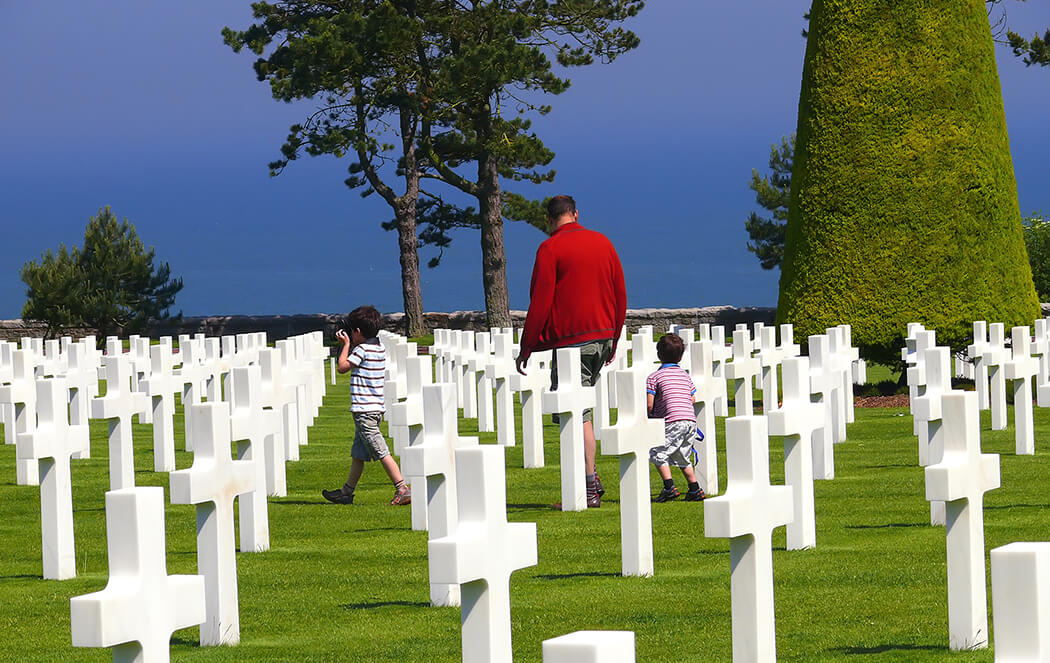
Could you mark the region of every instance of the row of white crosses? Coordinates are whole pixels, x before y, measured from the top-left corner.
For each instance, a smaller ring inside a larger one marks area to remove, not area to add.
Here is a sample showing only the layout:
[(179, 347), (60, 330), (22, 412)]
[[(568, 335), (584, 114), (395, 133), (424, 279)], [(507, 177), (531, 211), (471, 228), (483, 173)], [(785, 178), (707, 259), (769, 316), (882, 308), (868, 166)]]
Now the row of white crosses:
[[(250, 498), (241, 505), (241, 550), (256, 551), (269, 549), (264, 488), (271, 478), (262, 465), (266, 439), (279, 454), (280, 481), (283, 485), (284, 432), (280, 413), (263, 411), (263, 370), (269, 374), (273, 399), (274, 365), (281, 366), (274, 350), (253, 348), (251, 358), (227, 356), (227, 363), (203, 372), (212, 402), (187, 407), (187, 418), (194, 424), (188, 437), (195, 450), (193, 468), (172, 473), (172, 501), (198, 504), (199, 565), (207, 588), (207, 621), (201, 632), (202, 645), (237, 641), (239, 634), (236, 604), (236, 572), (229, 567), (233, 558), (232, 499), (238, 495)], [(135, 493), (133, 467), (130, 461), (130, 436), (125, 434), (132, 416), (142, 415), (148, 393), (159, 411), (164, 391), (177, 392), (183, 385), (162, 379), (171, 370), (171, 341), (152, 347), (149, 374), (136, 368), (116, 342), (109, 342), (109, 353), (103, 357), (86, 351), (86, 344), (68, 344), (63, 362), (52, 356), (36, 371), (27, 369), (37, 356), (31, 343), (23, 350), (7, 351), (13, 365), (2, 395), (17, 404), (11, 423), (16, 432), (18, 458), (41, 469), (42, 541), (44, 577), (60, 579), (75, 576), (69, 458), (86, 455), (88, 447), (87, 420), (75, 399), (88, 394), (97, 383), (92, 362), (101, 359), (107, 384), (107, 395), (92, 402), (94, 416), (111, 420), (111, 494)], [(156, 565), (156, 560), (136, 559), (143, 542), (114, 533), (113, 519), (109, 517), (113, 593), (121, 594), (129, 584), (119, 560), (133, 558), (137, 568)], [(296, 351), (300, 370), (323, 383), (323, 358), (319, 333), (289, 340), (284, 352)], [(112, 633), (125, 627), (119, 617), (99, 621), (108, 609), (98, 608), (87, 625), (74, 625), (74, 640), (89, 647), (112, 641)], [(136, 660), (148, 643), (166, 643), (172, 628), (158, 635), (150, 618), (143, 625), (139, 644), (118, 648)], [(68, 376), (15, 380), (15, 364), (27, 375), (63, 370)], [(193, 341), (185, 338), (183, 361), (194, 361)], [(312, 418), (313, 392), (308, 391), (302, 418)], [(239, 460), (230, 459), (230, 440), (239, 440)], [(144, 393), (132, 389), (133, 381), (129, 369), (135, 370)], [(228, 402), (221, 402), (220, 380), (226, 377)], [(169, 453), (157, 453), (157, 464), (173, 454), (173, 442)], [(130, 549), (127, 556), (113, 550), (115, 544)], [(169, 420), (170, 416), (156, 418), (155, 427)], [(201, 622), (185, 621), (178, 628)], [(24, 384), (31, 385), (35, 393), (29, 394)], [(283, 402), (298, 403), (294, 397)]]
[[(916, 423), (925, 427), (928, 448), (924, 454), (927, 499), (931, 504), (931, 523), (946, 525), (946, 535), (949, 647), (954, 650), (969, 650), (989, 646), (982, 501), (984, 493), (1000, 486), (999, 455), (980, 453), (980, 393), (951, 390), (950, 351), (943, 347), (923, 347), (932, 344), (932, 333), (916, 326), (909, 330), (909, 345), (903, 356), (913, 361), (908, 374), (918, 393), (913, 404)], [(1050, 583), (1039, 574), (1050, 571), (1050, 543), (1014, 543), (991, 551), (993, 607), (996, 624), (996, 660), (1047, 660), (1050, 656), (1050, 614), (1044, 604), (1050, 594)], [(1008, 360), (999, 360), (995, 347), (1004, 334), (993, 331), (989, 340), (977, 338), (969, 350), (970, 357), (983, 359), (974, 366), (974, 375), (979, 375), (985, 359), (988, 367), (999, 366), (1004, 378), (1014, 380), (1017, 427), (1030, 430), (1031, 391), (1024, 384), (1039, 372), (1029, 351), (1029, 328), (1017, 327), (1011, 330), (1011, 351)], [(1028, 435), (1018, 435), (1017, 450), (1020, 455)], [(974, 326), (979, 332), (984, 326), (982, 322)]]

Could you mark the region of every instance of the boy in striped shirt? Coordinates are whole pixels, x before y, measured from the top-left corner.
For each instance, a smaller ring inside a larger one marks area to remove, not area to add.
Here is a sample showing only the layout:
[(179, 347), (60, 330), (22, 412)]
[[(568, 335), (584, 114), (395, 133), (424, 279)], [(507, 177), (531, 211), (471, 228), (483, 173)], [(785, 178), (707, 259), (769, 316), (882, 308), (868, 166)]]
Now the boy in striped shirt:
[(335, 334), (342, 344), (336, 370), (341, 374), (351, 372), (351, 411), (355, 426), (355, 434), (351, 451), (352, 462), (347, 481), (341, 489), (321, 491), (326, 500), (339, 504), (353, 504), (354, 491), (363, 471), (365, 461), (378, 460), (394, 484), (395, 493), (390, 505), (403, 505), (411, 503), (411, 492), (401, 474), (398, 464), (391, 455), (379, 428), (384, 412), (384, 388), (386, 353), (377, 336), (381, 322), (380, 313), (373, 306), (362, 306), (351, 311), (346, 318), (346, 330), (340, 330)]
[(647, 378), (647, 401), (650, 418), (663, 418), (665, 422), (665, 443), (650, 450), (650, 461), (656, 466), (665, 486), (655, 498), (654, 502), (664, 502), (675, 499), (681, 495), (672, 478), (670, 465), (680, 467), (688, 483), (688, 491), (685, 496), (685, 501), (701, 501), (706, 497), (696, 479), (691, 460), (693, 441), (697, 434), (696, 423), (693, 405), (696, 388), (689, 374), (678, 365), (684, 353), (684, 341), (675, 334), (665, 334), (657, 344), (657, 353), (662, 366)]

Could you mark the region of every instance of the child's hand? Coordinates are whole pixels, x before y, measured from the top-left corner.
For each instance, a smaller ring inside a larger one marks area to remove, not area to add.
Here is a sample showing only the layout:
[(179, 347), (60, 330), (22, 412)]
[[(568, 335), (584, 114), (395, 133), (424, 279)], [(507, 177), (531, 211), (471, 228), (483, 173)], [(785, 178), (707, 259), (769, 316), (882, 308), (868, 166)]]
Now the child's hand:
[(336, 333), (336, 338), (344, 344), (344, 345), (349, 343), (350, 339), (348, 335), (345, 330), (339, 329)]

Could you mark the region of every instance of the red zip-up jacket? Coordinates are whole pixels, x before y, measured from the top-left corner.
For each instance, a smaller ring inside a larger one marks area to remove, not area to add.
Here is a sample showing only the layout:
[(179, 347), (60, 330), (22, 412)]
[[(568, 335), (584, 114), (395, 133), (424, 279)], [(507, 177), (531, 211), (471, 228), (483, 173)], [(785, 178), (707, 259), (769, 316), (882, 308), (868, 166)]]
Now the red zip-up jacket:
[(587, 229), (577, 222), (559, 226), (539, 247), (536, 254), (530, 289), (530, 302), (520, 346), (520, 354), (525, 357), (536, 351), (579, 344), (594, 340), (611, 339), (618, 341), (626, 316), (626, 296), (624, 276), (619, 258), (611, 242), (601, 233)]

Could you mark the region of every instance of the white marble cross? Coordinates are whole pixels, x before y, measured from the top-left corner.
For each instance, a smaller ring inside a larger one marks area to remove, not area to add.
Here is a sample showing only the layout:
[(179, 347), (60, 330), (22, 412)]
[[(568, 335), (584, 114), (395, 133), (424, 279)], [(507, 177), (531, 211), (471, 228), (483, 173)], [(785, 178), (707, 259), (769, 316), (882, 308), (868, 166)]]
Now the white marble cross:
[(552, 353), (548, 350), (538, 353), (534, 353), (529, 357), (533, 365), (524, 376), (515, 371), (510, 377), (510, 389), (518, 393), (521, 405), (523, 467), (528, 468), (543, 468), (545, 463), (542, 423), (542, 393), (551, 386), (548, 373), (540, 368), (541, 364), (548, 363)]
[(632, 335), (631, 340), (631, 368), (647, 372), (650, 372), (656, 368), (654, 364), (659, 361), (656, 351), (656, 342), (653, 340), (652, 329), (649, 325), (641, 328)]
[(733, 331), (733, 340), (732, 361), (725, 366), (725, 378), (734, 384), (734, 407), (736, 416), (745, 416), (753, 414), (753, 403), (752, 380), (761, 373), (761, 363), (751, 356), (751, 341), (747, 329)]
[[(268, 428), (272, 433), (265, 438), (265, 450), (267, 474), (267, 493), (272, 496), (287, 496), (286, 460), (299, 460), (297, 440), (298, 433), (297, 412), (294, 390), (286, 389), (282, 378), (279, 354), (276, 350), (265, 348), (258, 351), (258, 361), (261, 369), (263, 400), (265, 415), (270, 421)], [(295, 456), (288, 455), (294, 450)]]
[(488, 331), (475, 334), (475, 351), (468, 360), (470, 370), (474, 376), (474, 381), (471, 386), (477, 399), (477, 408), (478, 428), (480, 432), (495, 432), (495, 419), (494, 415), (491, 377), (488, 373), (488, 367), (492, 360), (491, 347), (491, 335)]
[(175, 468), (174, 419), (175, 405), (174, 397), (183, 387), (182, 381), (174, 374), (171, 346), (158, 344), (150, 348), (151, 370), (149, 377), (140, 384), (151, 402), (152, 410), (154, 454), (154, 468), (156, 472), (172, 472)]
[[(406, 398), (392, 406), (388, 412), (388, 418), (390, 426), (398, 426), (407, 431), (407, 446), (401, 449), (398, 455), (403, 457), (408, 447), (421, 444), (424, 439), (424, 404), (422, 392), (424, 386), (432, 384), (432, 364), (429, 356), (413, 355), (406, 357), (403, 369), (406, 379)], [(420, 532), (428, 529), (427, 507), (424, 500), (418, 499), (411, 502), (412, 520), (412, 529)], [(409, 484), (414, 488), (425, 484), (423, 475), (412, 475), (405, 470), (404, 474)], [(452, 415), (455, 416), (455, 402), (452, 406)]]
[(109, 423), (108, 443), (109, 447), (110, 488), (114, 490), (133, 487), (135, 483), (132, 426), (132, 418), (144, 409), (145, 393), (131, 391), (131, 361), (122, 355), (114, 355), (103, 358), (105, 371), (106, 395), (92, 400), (91, 405), (92, 419), (107, 419)]
[(1031, 353), (1039, 358), (1039, 371), (1036, 382), (1037, 385), (1045, 384), (1050, 382), (1050, 319), (1044, 318), (1039, 318), (1034, 321), (1033, 334), (1034, 338), (1031, 344)]
[(761, 372), (761, 384), (763, 408), (764, 413), (776, 408), (778, 403), (778, 382), (777, 377), (778, 367), (781, 363), (782, 358), (776, 345), (776, 327), (764, 327), (758, 339), (758, 351), (756, 357), (760, 364)]
[(240, 637), (233, 504), (234, 498), (255, 489), (256, 469), (251, 462), (231, 459), (230, 410), (228, 402), (216, 402), (189, 406), (193, 411), (191, 435), (194, 452), (193, 465), (189, 469), (173, 472), (169, 475), (172, 504), (197, 504), (197, 544), (198, 570), (205, 579), (207, 617), (200, 630), (200, 645), (236, 644)]
[(725, 370), (726, 364), (732, 355), (732, 347), (726, 344), (724, 327), (714, 325), (711, 329), (712, 355), (712, 367), (713, 375), (721, 382), (723, 393), (715, 402), (715, 415), (724, 417), (728, 415), (728, 391)]
[(205, 579), (198, 575), (167, 575), (164, 518), (164, 493), (162, 487), (140, 487), (107, 492), (105, 496), (109, 571), (109, 581), (104, 591), (73, 597), (70, 601), (72, 644), (79, 647), (112, 647), (114, 662), (156, 663), (169, 661), (170, 636), (174, 631), (201, 624), (205, 618)]
[(277, 349), (264, 348), (258, 351), (263, 383), (265, 405), (280, 413), (282, 422), (282, 433), (281, 440), (284, 445), (284, 457), (289, 461), (298, 461), (300, 457), (300, 447), (299, 402), (297, 386), (286, 375), (280, 353)]
[[(0, 403), (6, 403), (10, 408), (10, 417), (5, 423), (5, 443), (15, 445), (18, 435), (30, 432), (36, 427), (36, 392), (32, 351), (27, 349), (11, 351), (12, 370), (10, 384), (0, 386)], [(39, 485), (39, 462), (29, 459), (16, 459), (16, 485)]]
[[(423, 423), (423, 440), (406, 448), (401, 460), (405, 475), (424, 478), (425, 496), (417, 494), (417, 500), (427, 506), (427, 523), (430, 539), (438, 539), (452, 535), (456, 530), (458, 520), (456, 502), (457, 498), (455, 453), (458, 448), (477, 446), (477, 437), (459, 437), (457, 430), (456, 387), (450, 383), (435, 384), (422, 387)], [(430, 585), (431, 604), (435, 606), (449, 606), (460, 605), (459, 584), (450, 582), (435, 582), (432, 577)]]
[[(96, 367), (89, 363), (89, 351), (84, 342), (69, 342), (65, 353), (67, 360), (67, 371), (64, 375), (69, 393), (70, 423), (74, 425), (87, 425), (90, 417), (90, 400), (93, 389), (97, 391), (98, 379)], [(82, 458), (90, 458), (90, 453), (90, 445), (75, 457)]]
[(470, 367), (470, 361), (476, 352), (475, 331), (463, 330), (459, 335), (460, 344), (457, 359), (457, 373), (460, 384), (460, 406), (463, 412), (463, 417), (469, 419), (477, 419), (478, 415), (477, 411), (478, 405), (476, 387), (473, 373)]
[(1014, 393), (1015, 443), (1016, 455), (1034, 455), (1035, 451), (1034, 444), (1032, 383), (1039, 374), (1039, 359), (1031, 355), (1030, 348), (1031, 340), (1028, 326), (1018, 326), (1011, 329), (1011, 357), (1003, 365), (1004, 379), (1013, 381)]
[(693, 344), (689, 372), (696, 388), (694, 396), (694, 408), (697, 424), (704, 436), (703, 441), (694, 441), (694, 449), (697, 453), (698, 460), (696, 474), (701, 489), (709, 496), (718, 495), (719, 489), (717, 454), (717, 437), (715, 413), (716, 408), (715, 403), (726, 392), (724, 379), (716, 378), (713, 373), (712, 358), (713, 351), (711, 340), (702, 339)]
[(270, 549), (266, 481), (267, 472), (265, 452), (265, 437), (274, 433), (267, 426), (276, 422), (265, 417), (262, 400), (261, 368), (257, 365), (234, 368), (231, 373), (231, 393), (228, 397), (231, 405), (230, 416), (231, 439), (237, 443), (237, 458), (251, 463), (255, 470), (255, 479), (252, 490), (238, 496), (239, 516), (240, 548), (242, 552), (262, 552)]
[(193, 409), (189, 406), (201, 403), (203, 399), (203, 395), (201, 386), (206, 376), (202, 364), (203, 356), (203, 348), (199, 346), (197, 342), (187, 335), (179, 335), (179, 358), (181, 365), (176, 374), (180, 379), (182, 386), (181, 402), (183, 409), (185, 451), (192, 451), (192, 441), (190, 433), (192, 424), (191, 419)]
[(847, 363), (846, 389), (847, 393), (846, 404), (846, 423), (853, 423), (855, 419), (855, 404), (853, 394), (852, 384), (862, 385), (866, 383), (866, 362), (860, 356), (858, 348), (852, 345), (852, 328), (850, 324), (838, 325), (843, 356)]
[(511, 333), (499, 332), (493, 334), (493, 355), (490, 362), (486, 368), (486, 375), (491, 378), (495, 386), (495, 404), (497, 443), (503, 446), (515, 446), (516, 442), (515, 427), (515, 418), (511, 378), (516, 373), (514, 359), (512, 355), (513, 338)]
[(813, 460), (812, 442), (825, 424), (824, 403), (811, 401), (809, 390), (809, 360), (806, 356), (785, 359), (782, 365), (784, 398), (781, 406), (766, 413), (770, 435), (784, 436), (785, 474), (785, 484), (793, 488), (793, 519), (786, 527), (788, 551), (815, 547), (816, 541), (813, 476)]
[[(132, 365), (132, 381), (131, 386), (132, 390), (145, 393), (143, 382), (151, 376), (152, 366), (150, 351), (151, 346), (150, 337), (141, 337), (133, 334), (129, 339), (130, 351), (128, 355)], [(139, 423), (152, 424), (152, 403), (148, 397), (144, 400), (145, 408), (139, 414)]]
[(924, 420), (915, 417), (915, 405), (925, 392), (928, 381), (926, 362), (927, 350), (936, 347), (935, 331), (918, 328), (910, 339), (912, 346), (912, 351), (910, 359), (911, 364), (906, 370), (906, 378), (909, 388), (909, 406), (913, 416), (913, 432), (918, 438), (919, 460), (920, 465), (924, 466), (928, 464), (929, 430)]
[(480, 445), (476, 447), (457, 449), (455, 453), (457, 488), (458, 523), (455, 531), (446, 537), (430, 540), (428, 546), (431, 582), (458, 583), (461, 591), (462, 663), (512, 663), (511, 620), (509, 582), (512, 571), (537, 564), (537, 536), (535, 523), (508, 523), (506, 519), (506, 493), (504, 448), (497, 445)]
[[(391, 412), (395, 406), (408, 396), (408, 386), (406, 376), (406, 367), (409, 356), (416, 356), (417, 352), (416, 344), (407, 342), (404, 338), (389, 332), (381, 331), (379, 337), (385, 349), (388, 361), (386, 365), (383, 395), (386, 412)], [(395, 455), (400, 455), (403, 450), (409, 443), (408, 439), (409, 433), (407, 426), (396, 422), (392, 419), (388, 419), (388, 432), (393, 442), (393, 451)]]
[(577, 631), (565, 635), (543, 641), (542, 646), (543, 663), (635, 663), (635, 634), (631, 631)]
[(731, 597), (733, 660), (772, 663), (776, 660), (773, 573), (771, 538), (773, 529), (793, 520), (792, 488), (788, 486), (771, 486), (769, 482), (768, 443), (766, 420), (763, 416), (740, 416), (726, 420), (727, 486), (724, 495), (704, 501), (705, 537), (730, 539)]
[(615, 372), (619, 402), (617, 423), (604, 431), (601, 447), (602, 455), (620, 455), (620, 512), (622, 571), (623, 576), (652, 576), (654, 571), (652, 529), (650, 473), (648, 463), (649, 450), (664, 443), (664, 419), (648, 419), (647, 407), (646, 374), (640, 370), (628, 369)]
[(783, 360), (784, 359), (799, 356), (801, 351), (800, 344), (794, 343), (793, 324), (781, 324), (779, 327), (780, 343), (778, 349)]
[[(944, 347), (935, 347), (921, 351), (918, 361), (922, 363), (926, 377), (925, 392), (912, 403), (915, 421), (925, 433), (920, 438), (919, 457), (920, 465), (925, 466), (941, 463), (944, 454), (943, 396), (951, 391), (950, 360), (949, 349)], [(935, 500), (930, 502), (931, 525), (945, 525), (945, 506), (943, 501)]]
[(847, 423), (852, 422), (854, 418), (853, 413), (853, 349), (845, 342), (845, 333), (841, 325), (828, 328), (826, 332), (829, 338), (829, 348), (832, 364), (841, 381), (841, 386), (838, 393), (839, 397), (838, 410), (841, 414), (836, 421), (838, 427), (834, 435), (835, 442), (839, 443), (847, 439)]
[(43, 571), (43, 578), (60, 580), (75, 577), (76, 573), (70, 464), (71, 457), (87, 448), (89, 436), (87, 424), (70, 425), (67, 410), (67, 386), (63, 378), (49, 378), (36, 381), (38, 424), (33, 431), (19, 435), (17, 443), (18, 457), (39, 462)]
[(586, 493), (584, 445), (582, 413), (585, 409), (595, 407), (594, 388), (581, 386), (582, 372), (579, 347), (557, 349), (558, 390), (542, 393), (543, 412), (547, 414), (558, 413), (560, 430), (560, 458), (562, 511), (580, 511), (586, 509)]
[(994, 648), (996, 661), (1043, 662), (1050, 661), (1050, 542), (1015, 542), (994, 549), (990, 552), (993, 619), (995, 626)]
[(953, 650), (967, 650), (987, 647), (988, 639), (983, 509), (983, 493), (1000, 487), (999, 455), (981, 453), (979, 412), (976, 393), (970, 392), (953, 392), (944, 395), (942, 401), (942, 416), (944, 428), (944, 455), (942, 461), (925, 469), (926, 499), (946, 502), (946, 522), (949, 647)]
[(824, 335), (811, 335), (808, 339), (810, 366), (810, 389), (811, 399), (822, 404), (824, 409), (824, 424), (819, 430), (819, 434), (813, 438), (813, 477), (818, 480), (829, 480), (834, 478), (834, 437), (837, 391), (842, 385), (833, 371), (829, 371), (825, 366), (829, 354), (828, 337)]
[(980, 410), (990, 409), (989, 390), (989, 371), (984, 355), (988, 345), (988, 338), (987, 323), (983, 321), (973, 321), (973, 343), (967, 347), (967, 355), (973, 362), (975, 387), (978, 395)]
[[(294, 341), (289, 338), (275, 342), (275, 347), (279, 352), (282, 364), (281, 375), (287, 389), (294, 393), (297, 412), (298, 433), (297, 440), (299, 446), (308, 446), (308, 429), (312, 422), (312, 384), (309, 376), (309, 372), (301, 363), (296, 354)], [(294, 459), (298, 460), (300, 449), (296, 448)]]
[(989, 395), (991, 414), (991, 430), (1004, 430), (1007, 425), (1007, 413), (1005, 376), (1004, 365), (1009, 360), (1009, 351), (1005, 345), (1005, 328), (1003, 323), (992, 323), (989, 328), (989, 343), (984, 352), (984, 358), (989, 370)]

